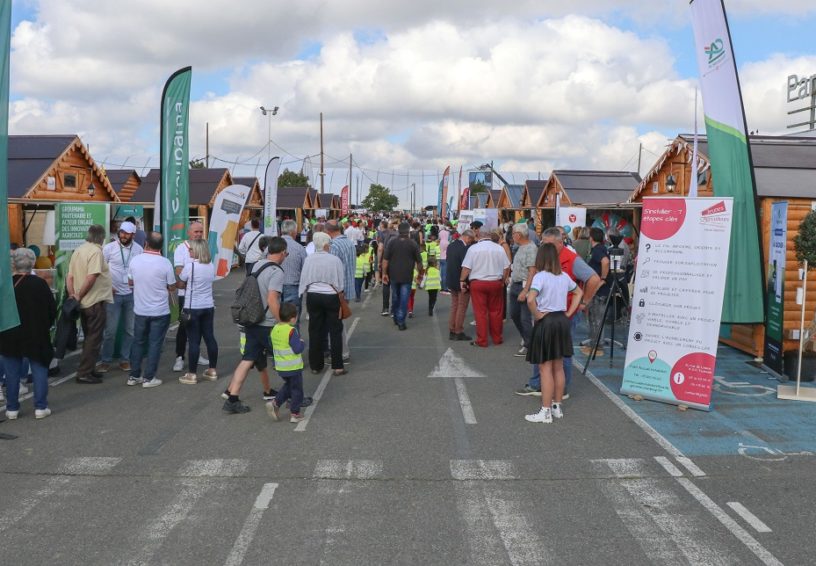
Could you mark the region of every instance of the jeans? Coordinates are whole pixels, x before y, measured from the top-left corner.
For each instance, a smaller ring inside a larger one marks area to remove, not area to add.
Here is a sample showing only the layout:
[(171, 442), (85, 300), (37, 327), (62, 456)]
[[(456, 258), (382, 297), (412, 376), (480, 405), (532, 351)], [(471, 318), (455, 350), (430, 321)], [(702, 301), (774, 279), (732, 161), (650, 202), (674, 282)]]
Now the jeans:
[(189, 372), (193, 374), (197, 374), (197, 369), (200, 352), (200, 344), (202, 335), (207, 348), (209, 364), (209, 369), (215, 369), (217, 366), (218, 352), (218, 346), (214, 334), (214, 308), (208, 308), (204, 309), (191, 309), (191, 318), (187, 326), (189, 355), (188, 360)]
[(104, 331), (106, 326), (106, 303), (100, 302), (86, 308), (80, 310), (80, 315), (82, 327), (84, 335), (84, 342), (77, 372), (77, 376), (85, 376), (89, 375), (94, 371), (96, 364), (99, 360)]
[[(565, 386), (564, 393), (568, 392), (572, 377), (572, 357), (562, 357), (565, 377)], [(533, 373), (528, 383), (529, 387), (539, 391), (541, 390), (541, 385), (539, 367), (537, 364), (532, 364)]]
[(149, 316), (135, 315), (134, 330), (134, 343), (131, 349), (131, 368), (130, 377), (139, 378), (142, 374), (142, 360), (146, 355), (147, 361), (144, 373), (145, 380), (151, 380), (156, 374), (163, 344), (170, 322), (170, 314), (159, 316)]
[(328, 332), (331, 351), (331, 361), (332, 369), (343, 369), (343, 324), (339, 317), (340, 303), (338, 296), (333, 294), (311, 293), (307, 291), (306, 298), (307, 309), (309, 314), (309, 365), (312, 370), (319, 371), (324, 368), (324, 354), (326, 336)]
[(250, 262), (245, 262), (246, 275), (249, 276), (252, 272), (254, 268), (254, 266), (256, 262), (248, 263)]
[(363, 284), (365, 280), (365, 277), (355, 277), (356, 303), (362, 302)]
[(294, 304), (297, 309), (296, 327), (299, 332), (299, 327), (302, 311), (302, 298), (299, 294), (299, 285), (284, 284), (282, 289), (281, 304), (288, 302)]
[(446, 259), (439, 259), (439, 268), (441, 279), (441, 291), (448, 291), (446, 279)]
[(524, 342), (524, 347), (529, 348), (532, 331), (532, 314), (527, 306), (526, 302), (519, 302), (518, 298), (524, 288), (524, 283), (514, 283), (510, 286), (509, 293), (509, 306), (510, 316), (513, 322)]
[(113, 294), (113, 303), (106, 304), (106, 324), (104, 332), (104, 338), (101, 355), (102, 362), (109, 364), (113, 358), (115, 342), (121, 316), (124, 318), (124, 330), (120, 350), (120, 361), (129, 360), (134, 336), (134, 299), (132, 293), (127, 295)]
[(391, 294), (391, 299), (393, 311), (393, 316), (397, 324), (404, 324), (406, 319), (408, 307), (408, 302), (411, 291), (412, 282), (400, 283), (390, 282)]
[[(6, 380), (7, 410), (16, 411), (20, 409), (19, 398), (19, 390), (20, 384), (27, 376), (25, 358), (3, 356)], [(47, 409), (48, 377), (48, 367), (33, 360), (29, 360), (33, 379), (34, 399), (35, 409)]]
[(300, 413), (304, 395), (303, 388), (303, 374), (300, 370), (296, 375), (282, 376), (284, 384), (278, 392), (276, 396), (276, 403), (281, 408), (288, 399), (290, 402), (290, 409), (291, 413)]

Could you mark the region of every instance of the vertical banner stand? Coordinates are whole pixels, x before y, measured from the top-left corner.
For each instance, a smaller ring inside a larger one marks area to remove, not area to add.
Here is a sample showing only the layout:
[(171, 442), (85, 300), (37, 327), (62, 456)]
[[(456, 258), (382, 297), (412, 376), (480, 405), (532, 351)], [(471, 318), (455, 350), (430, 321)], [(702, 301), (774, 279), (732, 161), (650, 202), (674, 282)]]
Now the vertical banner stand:
[(808, 387), (801, 388), (802, 361), (804, 344), (804, 331), (807, 290), (808, 262), (805, 259), (801, 272), (803, 285), (802, 285), (800, 326), (799, 339), (799, 348), (796, 381), (795, 386), (790, 384), (780, 384), (777, 389), (777, 399), (794, 400), (816, 402), (816, 389)]

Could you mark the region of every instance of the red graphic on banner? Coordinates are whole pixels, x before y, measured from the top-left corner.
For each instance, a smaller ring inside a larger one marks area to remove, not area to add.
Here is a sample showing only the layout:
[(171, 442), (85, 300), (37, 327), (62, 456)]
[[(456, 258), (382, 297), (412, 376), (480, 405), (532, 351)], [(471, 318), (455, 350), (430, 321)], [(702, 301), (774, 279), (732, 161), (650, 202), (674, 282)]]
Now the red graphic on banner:
[(672, 391), (677, 400), (709, 406), (716, 361), (716, 357), (705, 353), (696, 352), (681, 357), (675, 364), (671, 371), (670, 384)]
[(686, 215), (686, 204), (683, 198), (664, 198), (662, 199), (644, 199), (642, 217), (642, 234), (653, 240), (665, 240), (675, 235), (683, 225)]
[(725, 201), (720, 201), (719, 203), (712, 206), (702, 211), (702, 216), (704, 217), (709, 216), (715, 214), (719, 214), (727, 212), (726, 211)]
[(575, 223), (577, 220), (577, 216), (574, 214), (570, 214), (568, 218), (569, 222), (571, 223)]

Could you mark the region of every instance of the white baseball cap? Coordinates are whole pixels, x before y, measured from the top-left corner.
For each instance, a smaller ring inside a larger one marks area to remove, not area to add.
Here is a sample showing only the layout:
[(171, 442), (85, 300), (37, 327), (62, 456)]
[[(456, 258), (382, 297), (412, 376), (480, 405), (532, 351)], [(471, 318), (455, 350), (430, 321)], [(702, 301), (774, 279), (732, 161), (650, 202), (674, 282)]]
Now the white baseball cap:
[(137, 230), (135, 225), (131, 222), (125, 221), (126, 222), (122, 222), (119, 228), (119, 231), (125, 232), (130, 234), (134, 234)]

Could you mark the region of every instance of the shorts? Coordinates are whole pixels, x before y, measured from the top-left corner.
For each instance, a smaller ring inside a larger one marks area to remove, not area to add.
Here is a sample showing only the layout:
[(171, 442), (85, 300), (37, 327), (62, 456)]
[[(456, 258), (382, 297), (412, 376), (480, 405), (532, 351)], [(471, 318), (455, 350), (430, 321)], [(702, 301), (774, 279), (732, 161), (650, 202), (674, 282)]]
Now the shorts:
[(260, 371), (267, 367), (267, 357), (273, 356), (273, 351), (271, 341), (271, 327), (256, 325), (246, 327), (244, 331), (246, 339), (242, 354), (242, 360), (247, 361), (253, 361), (256, 368)]

